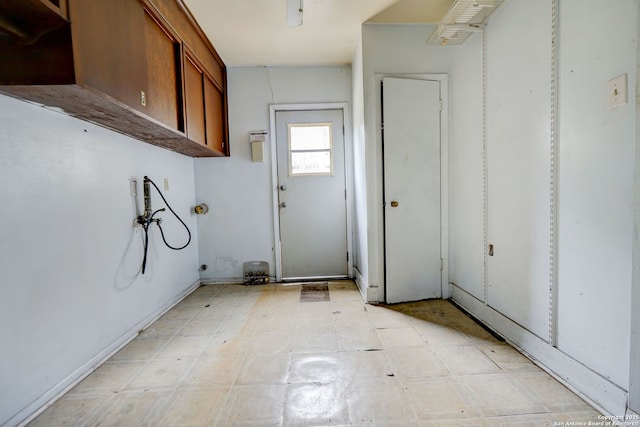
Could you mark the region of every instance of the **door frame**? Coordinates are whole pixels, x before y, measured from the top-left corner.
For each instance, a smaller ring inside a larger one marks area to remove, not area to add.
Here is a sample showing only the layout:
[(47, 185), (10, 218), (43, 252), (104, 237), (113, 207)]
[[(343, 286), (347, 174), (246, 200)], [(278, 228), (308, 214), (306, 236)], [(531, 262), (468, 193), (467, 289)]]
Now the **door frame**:
[(380, 255), (383, 267), (382, 276), (383, 287), (381, 292), (378, 296), (379, 301), (386, 301), (386, 253), (384, 205), (384, 193), (385, 189), (384, 172), (384, 153), (382, 139), (382, 112), (381, 81), (386, 77), (436, 81), (440, 83), (440, 98), (442, 102), (442, 108), (440, 118), (440, 150), (441, 154), (440, 163), (440, 249), (442, 264), (440, 280), (441, 286), (441, 299), (448, 299), (451, 295), (451, 285), (448, 280), (449, 276), (449, 256), (448, 206), (449, 170), (448, 166), (449, 140), (449, 130), (448, 126), (449, 120), (449, 90), (447, 74), (412, 73), (377, 73), (373, 76), (375, 81), (376, 119), (376, 137), (377, 145), (380, 155), (380, 161), (379, 166), (381, 171), (380, 216), (382, 224), (381, 248)]
[(344, 138), (345, 187), (347, 192), (346, 201), (346, 221), (348, 261), (347, 268), (348, 277), (353, 279), (353, 261), (355, 257), (353, 249), (353, 166), (353, 148), (351, 130), (351, 117), (348, 102), (343, 102), (331, 103), (285, 104), (273, 104), (269, 105), (270, 121), (271, 147), (272, 195), (273, 221), (274, 225), (273, 246), (275, 257), (275, 275), (277, 283), (282, 281), (282, 256), (280, 236), (280, 211), (278, 203), (279, 198), (278, 185), (277, 152), (276, 112), (288, 111), (341, 110), (343, 116)]

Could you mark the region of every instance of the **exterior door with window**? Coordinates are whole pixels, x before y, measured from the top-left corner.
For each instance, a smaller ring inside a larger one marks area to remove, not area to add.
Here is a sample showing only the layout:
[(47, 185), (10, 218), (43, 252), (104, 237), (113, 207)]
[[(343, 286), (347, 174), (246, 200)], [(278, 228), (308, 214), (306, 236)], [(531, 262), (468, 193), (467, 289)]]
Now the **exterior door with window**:
[(276, 123), (278, 192), (282, 277), (287, 280), (339, 277), (346, 277), (348, 273), (345, 160), (343, 121), (343, 110), (276, 111), (275, 118)]

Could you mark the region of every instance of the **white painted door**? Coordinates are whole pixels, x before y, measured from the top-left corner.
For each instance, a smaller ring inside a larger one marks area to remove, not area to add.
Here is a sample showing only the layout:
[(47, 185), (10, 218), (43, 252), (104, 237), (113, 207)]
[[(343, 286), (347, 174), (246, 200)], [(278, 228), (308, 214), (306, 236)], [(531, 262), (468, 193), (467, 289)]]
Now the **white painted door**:
[(282, 279), (302, 279), (332, 277), (346, 277), (348, 273), (345, 162), (343, 118), (343, 110), (307, 110), (303, 111), (276, 111), (277, 158)]
[(440, 82), (434, 81), (393, 78), (383, 78), (382, 104), (384, 167), (385, 278), (386, 302), (394, 303), (442, 297), (441, 280), (440, 158)]

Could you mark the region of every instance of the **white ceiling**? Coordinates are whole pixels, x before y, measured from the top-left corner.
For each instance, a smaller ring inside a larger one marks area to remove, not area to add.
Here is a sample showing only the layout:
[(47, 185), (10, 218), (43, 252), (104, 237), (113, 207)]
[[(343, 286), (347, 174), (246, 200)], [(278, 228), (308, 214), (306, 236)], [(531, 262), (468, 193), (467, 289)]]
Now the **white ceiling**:
[(363, 22), (384, 23), (437, 23), (447, 11), (453, 0), (304, 0), (304, 22), (301, 27), (289, 28), (286, 24), (286, 0), (184, 0), (211, 41), (227, 66), (280, 65), (322, 65), (351, 63)]

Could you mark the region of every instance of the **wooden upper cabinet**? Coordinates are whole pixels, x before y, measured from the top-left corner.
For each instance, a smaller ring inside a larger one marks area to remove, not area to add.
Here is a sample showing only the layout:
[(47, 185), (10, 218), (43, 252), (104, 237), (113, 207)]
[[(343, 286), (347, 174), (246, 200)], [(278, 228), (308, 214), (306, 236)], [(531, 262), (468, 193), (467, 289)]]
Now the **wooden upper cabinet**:
[(206, 126), (208, 146), (217, 151), (228, 155), (227, 131), (226, 128), (227, 117), (225, 95), (223, 88), (218, 85), (208, 78), (204, 78), (204, 83)]
[(72, 25), (73, 50), (76, 73), (76, 82), (80, 85), (96, 90), (130, 107), (145, 112), (140, 107), (140, 92), (146, 84), (145, 45), (145, 12), (137, 1), (125, 0), (97, 1), (69, 0), (69, 13)]
[(181, 0), (0, 0), (0, 57), (5, 58), (0, 63), (0, 92), (62, 109), (73, 116), (96, 123), (153, 144), (192, 156), (228, 156), (226, 105), (226, 69), (215, 50)]
[(185, 75), (185, 90), (187, 125), (187, 136), (202, 145), (207, 145), (205, 115), (205, 107), (203, 87), (203, 71), (189, 55), (185, 55), (184, 65)]
[(187, 137), (222, 154), (228, 154), (226, 139), (226, 105), (223, 87), (215, 82), (212, 76), (196, 58), (190, 50), (185, 49), (184, 69), (185, 73), (185, 95), (186, 103)]
[(181, 45), (176, 35), (171, 32), (166, 24), (159, 17), (153, 16), (151, 11), (145, 7), (145, 32), (146, 80), (146, 86), (140, 93), (141, 110), (170, 127), (180, 131), (184, 131), (184, 123), (181, 90), (180, 64)]

